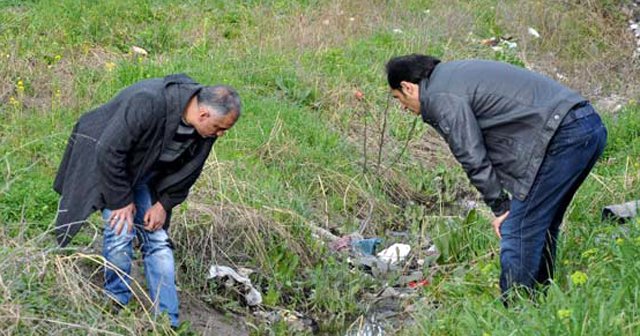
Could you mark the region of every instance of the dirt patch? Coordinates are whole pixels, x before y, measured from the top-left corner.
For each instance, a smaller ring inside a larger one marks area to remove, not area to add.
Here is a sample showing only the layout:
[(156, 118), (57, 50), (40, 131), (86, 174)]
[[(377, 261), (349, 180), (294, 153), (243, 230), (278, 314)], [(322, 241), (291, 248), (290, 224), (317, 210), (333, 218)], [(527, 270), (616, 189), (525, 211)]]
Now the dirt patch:
[(227, 336), (235, 336), (250, 335), (242, 317), (235, 315), (226, 315), (208, 305), (196, 297), (183, 291), (180, 296), (181, 302), (180, 308), (181, 320), (190, 322), (193, 330), (204, 336), (208, 335)]
[[(201, 299), (187, 291), (180, 291), (178, 295), (180, 300), (180, 321), (186, 321), (190, 323), (191, 329), (201, 335), (240, 336), (249, 334), (244, 317), (230, 313), (225, 313), (215, 309)], [(134, 294), (133, 297), (141, 300), (143, 305), (150, 309), (151, 304), (146, 293), (146, 281), (143, 270), (143, 261), (141, 257), (137, 256), (132, 261), (132, 267), (131, 276), (133, 280), (131, 286)], [(78, 269), (89, 282), (96, 288), (103, 288), (103, 277), (102, 266), (91, 263), (82, 262), (77, 264)], [(99, 239), (93, 245), (88, 252), (99, 254), (102, 249), (101, 242)]]

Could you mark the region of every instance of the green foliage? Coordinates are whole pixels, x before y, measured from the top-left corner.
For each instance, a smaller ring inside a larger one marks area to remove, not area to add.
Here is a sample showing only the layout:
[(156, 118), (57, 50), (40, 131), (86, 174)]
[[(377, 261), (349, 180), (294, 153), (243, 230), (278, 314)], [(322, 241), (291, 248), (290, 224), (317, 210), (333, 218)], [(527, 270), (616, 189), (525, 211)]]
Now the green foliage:
[[(415, 145), (432, 136), (420, 122), (396, 111), (393, 102), (389, 110), (381, 168), (374, 164), (388, 90), (384, 76), (384, 63), (392, 56), (414, 52), (428, 53), (446, 60), (465, 57), (496, 59), (520, 66), (538, 61), (537, 55), (551, 52), (557, 60), (588, 68), (587, 60), (603, 56), (617, 41), (602, 22), (613, 25), (624, 20), (618, 10), (619, 0), (574, 3), (552, 1), (530, 2), (483, 0), (446, 2), (415, 0), (400, 2), (257, 0), (239, 1), (101, 1), (0, 1), (0, 244), (0, 316), (0, 326), (10, 334), (44, 333), (98, 334), (104, 331), (122, 334), (166, 334), (166, 323), (151, 321), (136, 303), (119, 316), (110, 316), (102, 306), (99, 277), (98, 262), (81, 260), (96, 257), (73, 252), (93, 241), (93, 230), (85, 230), (65, 255), (56, 255), (50, 232), (59, 196), (50, 189), (70, 130), (79, 115), (110, 99), (121, 89), (142, 79), (183, 72), (206, 84), (228, 83), (240, 91), (245, 112), (236, 126), (218, 143), (188, 202), (175, 211), (173, 231), (183, 293), (205, 294), (212, 306), (238, 312), (245, 308), (231, 298), (210, 298), (217, 289), (205, 282), (203, 272), (214, 262), (256, 268), (255, 282), (262, 292), (266, 308), (295, 310), (316, 318), (323, 333), (340, 334), (358, 316), (367, 313), (366, 295), (384, 287), (382, 281), (350, 268), (346, 261), (332, 254), (307, 226), (314, 224), (343, 235), (368, 222), (364, 235), (384, 237), (386, 229), (409, 232), (411, 244), (433, 238), (441, 254), (430, 285), (421, 292), (414, 326), (404, 325), (400, 333), (445, 335), (488, 334), (604, 334), (637, 335), (640, 228), (637, 221), (619, 226), (599, 221), (601, 206), (638, 198), (640, 108), (633, 102), (615, 115), (604, 115), (610, 138), (604, 155), (568, 210), (559, 250), (556, 282), (545, 296), (508, 311), (498, 299), (498, 246), (486, 208), (461, 212), (458, 201), (478, 198), (461, 169), (430, 148), (422, 152)], [(544, 38), (531, 41), (515, 38), (519, 47), (496, 52), (475, 40), (515, 35), (533, 19)], [(256, 327), (266, 334), (295, 334), (284, 322)], [(367, 118), (369, 171), (363, 174), (363, 118)], [(148, 56), (132, 54), (132, 45), (147, 49)], [(390, 166), (408, 140), (410, 145), (394, 166)], [(364, 102), (353, 99), (355, 88), (365, 93)], [(184, 325), (178, 333), (189, 334), (197, 325)], [(602, 81), (616, 76), (613, 70)]]

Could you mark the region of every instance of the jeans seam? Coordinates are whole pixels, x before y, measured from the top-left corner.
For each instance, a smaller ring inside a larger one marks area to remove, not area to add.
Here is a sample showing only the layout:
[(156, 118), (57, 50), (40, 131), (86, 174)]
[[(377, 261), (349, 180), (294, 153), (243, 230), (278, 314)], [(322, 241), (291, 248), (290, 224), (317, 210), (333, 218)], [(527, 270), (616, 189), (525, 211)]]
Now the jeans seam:
[[(530, 213), (530, 209), (532, 205), (532, 202), (527, 202), (527, 206), (525, 207), (524, 212), (519, 222), (519, 247), (520, 251), (519, 260), (519, 268), (523, 268), (522, 267), (524, 263), (523, 260), (525, 253), (523, 245), (523, 229), (522, 229), (524, 221), (525, 221)], [(539, 188), (540, 183), (535, 183), (537, 179), (544, 171), (544, 169), (541, 169), (538, 174), (534, 180), (534, 185), (532, 189), (529, 194), (530, 199), (534, 197)], [(544, 166), (544, 159), (543, 164)], [(545, 167), (540, 167), (543, 168)]]

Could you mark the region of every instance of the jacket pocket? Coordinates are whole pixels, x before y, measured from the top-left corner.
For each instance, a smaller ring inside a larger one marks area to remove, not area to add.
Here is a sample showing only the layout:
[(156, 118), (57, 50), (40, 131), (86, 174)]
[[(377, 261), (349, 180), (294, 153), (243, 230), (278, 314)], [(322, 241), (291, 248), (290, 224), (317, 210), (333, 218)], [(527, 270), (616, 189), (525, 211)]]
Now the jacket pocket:
[(502, 173), (515, 178), (518, 178), (524, 175), (524, 166), (526, 166), (526, 161), (523, 157), (523, 146), (517, 141), (509, 137), (500, 135), (485, 135), (485, 145), (487, 152), (487, 154), (495, 169)]
[(444, 139), (448, 139), (448, 135), (449, 135), (451, 131), (451, 127), (449, 122), (446, 118), (442, 118), (442, 119), (435, 123), (431, 124), (435, 129)]

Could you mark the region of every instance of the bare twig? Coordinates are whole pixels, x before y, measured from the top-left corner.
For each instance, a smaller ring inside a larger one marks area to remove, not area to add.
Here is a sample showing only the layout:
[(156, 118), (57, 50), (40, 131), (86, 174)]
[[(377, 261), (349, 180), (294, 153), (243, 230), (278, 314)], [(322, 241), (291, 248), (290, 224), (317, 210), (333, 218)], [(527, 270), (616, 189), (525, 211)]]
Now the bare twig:
[(363, 110), (364, 127), (363, 152), (364, 161), (363, 164), (363, 174), (366, 174), (367, 166), (367, 113), (366, 106)]
[(383, 174), (380, 174), (380, 176), (384, 176), (399, 160), (404, 154), (412, 137), (415, 130), (417, 124), (418, 118), (415, 118), (411, 128), (408, 135), (407, 139), (401, 151), (398, 155), (387, 168)]
[(381, 167), (382, 153), (384, 142), (385, 132), (386, 134), (387, 120), (389, 107), (390, 97), (390, 93), (388, 93), (387, 98), (386, 104), (385, 108), (383, 112), (383, 125), (382, 129), (380, 133), (380, 138), (378, 154), (377, 166), (379, 171)]

